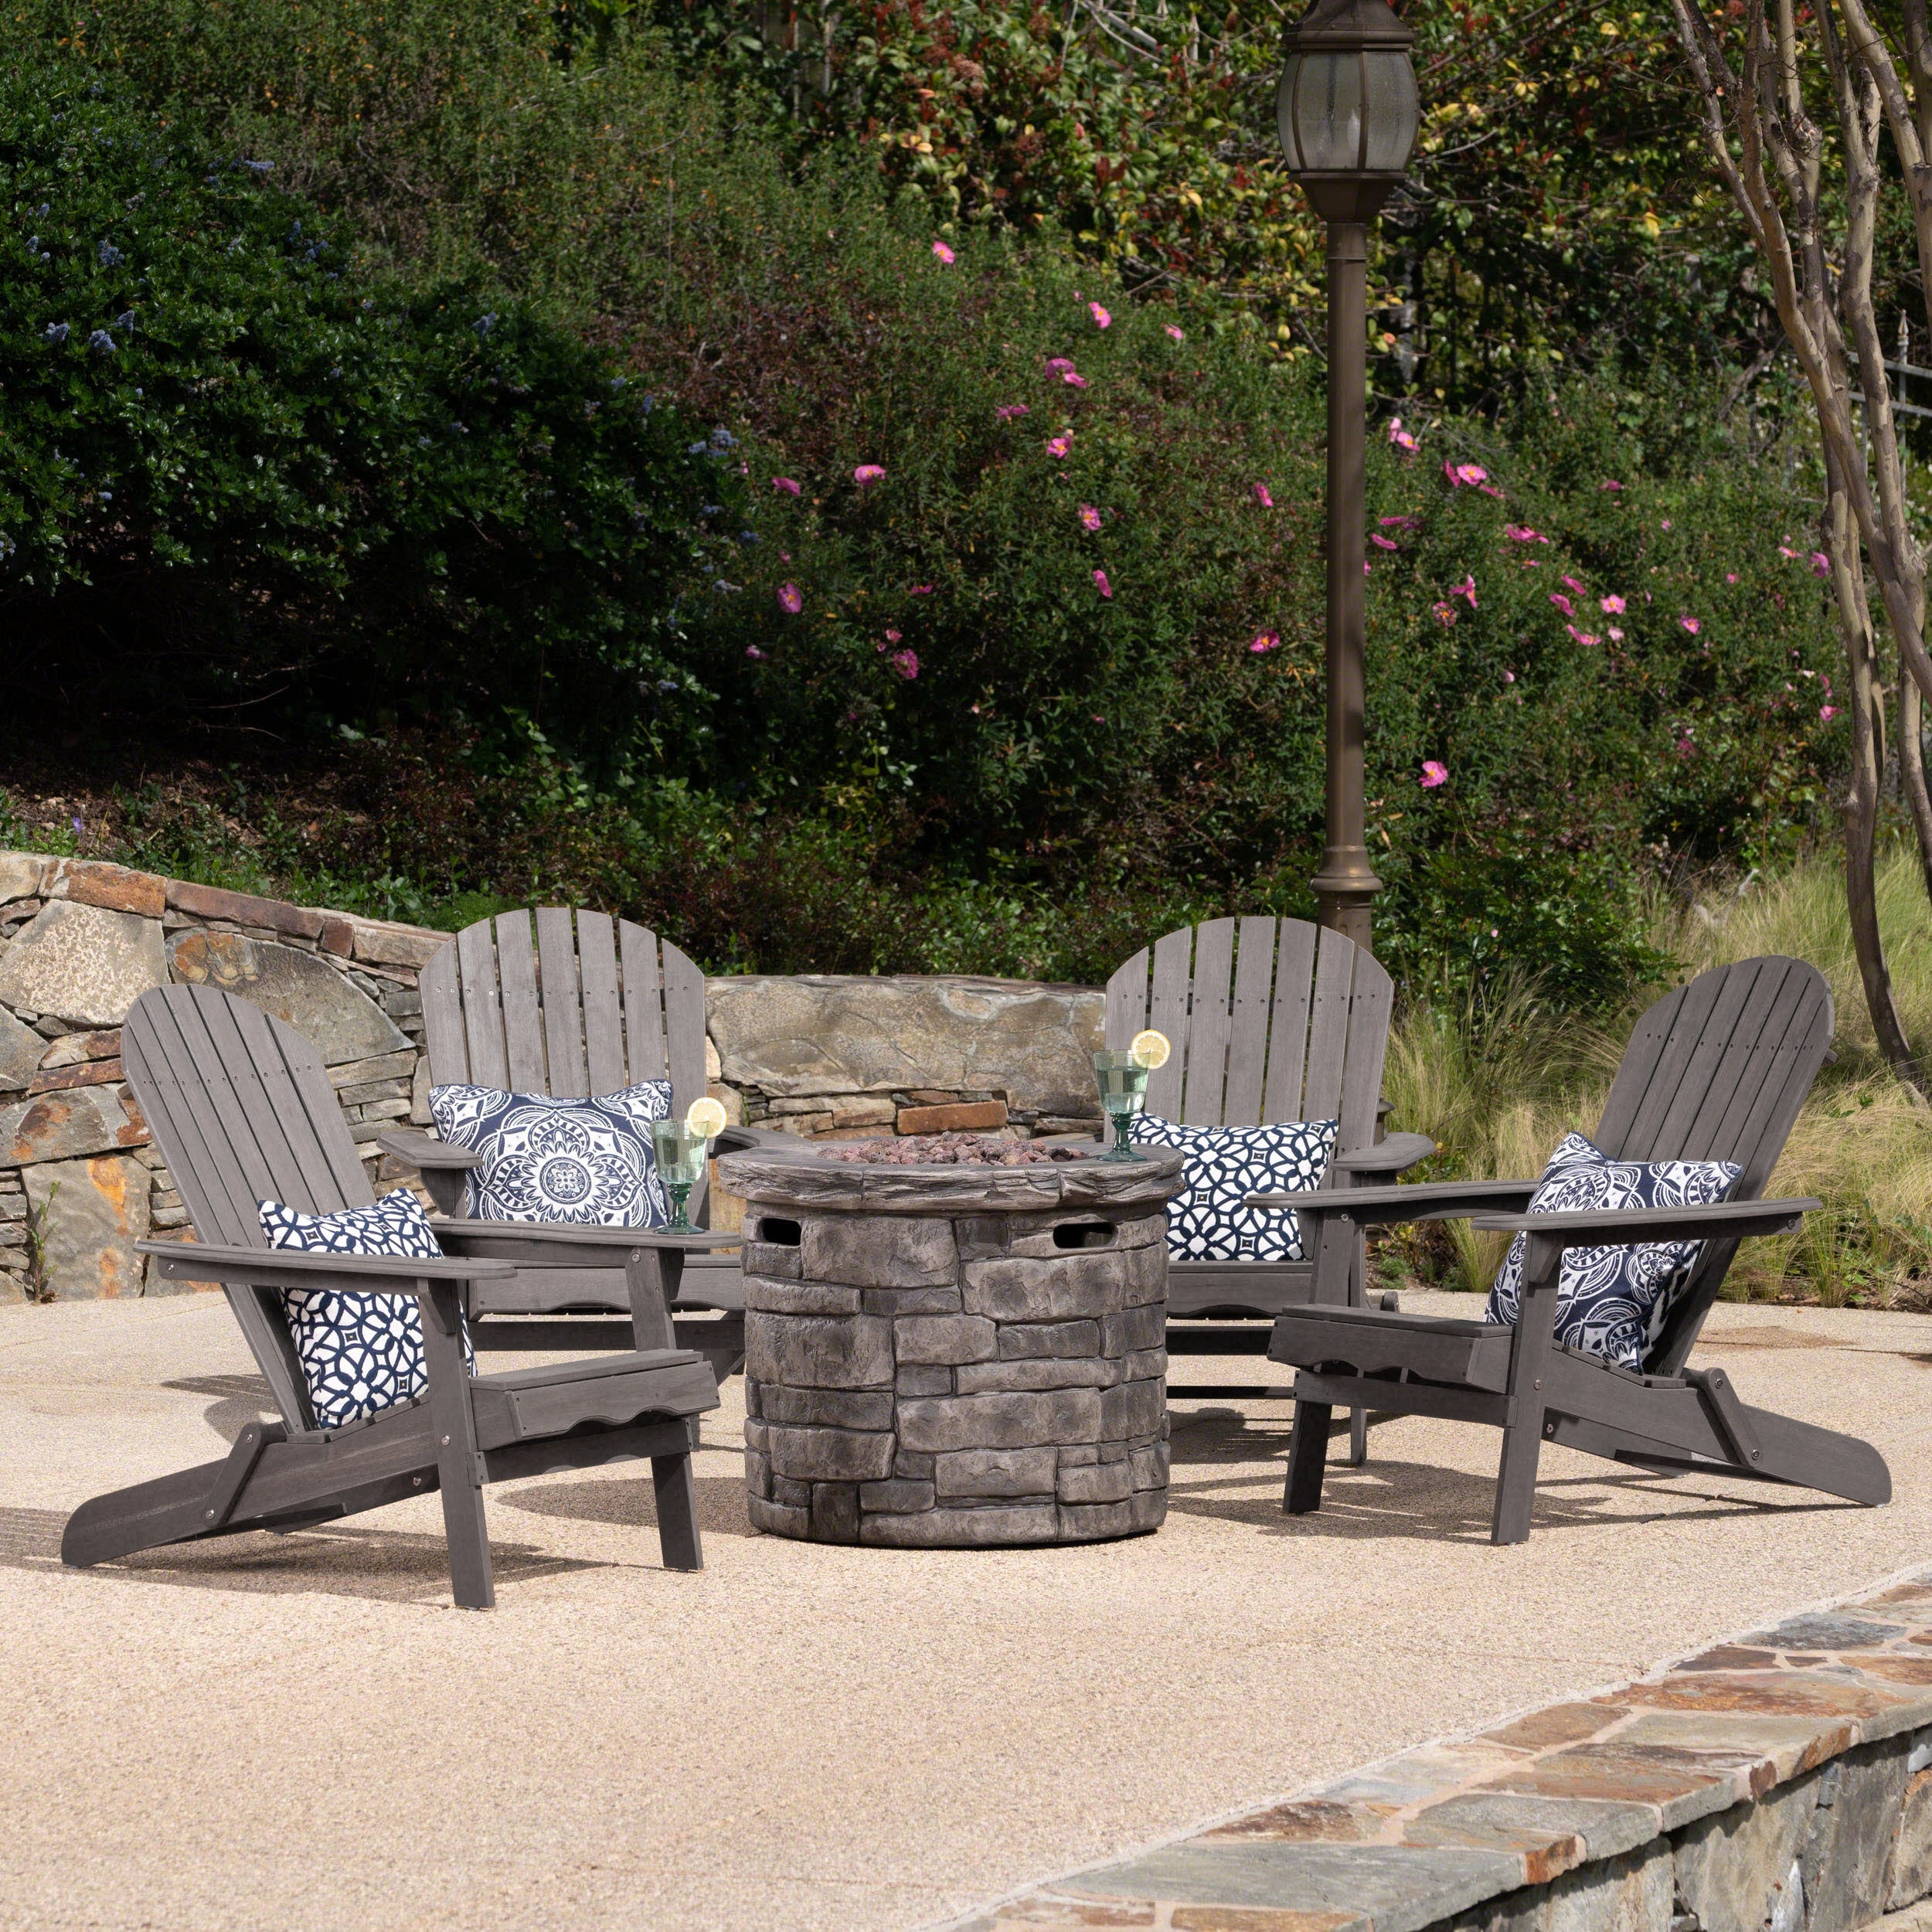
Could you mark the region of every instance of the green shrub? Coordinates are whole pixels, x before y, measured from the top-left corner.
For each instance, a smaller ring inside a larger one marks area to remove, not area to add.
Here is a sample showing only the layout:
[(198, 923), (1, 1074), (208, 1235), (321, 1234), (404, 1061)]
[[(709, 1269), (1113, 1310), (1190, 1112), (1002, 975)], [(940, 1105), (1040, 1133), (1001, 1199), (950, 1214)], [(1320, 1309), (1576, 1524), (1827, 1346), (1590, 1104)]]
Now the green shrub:
[(274, 158), (221, 151), (135, 105), (83, 66), (21, 50), (0, 83), (0, 383), (7, 419), (0, 482), (0, 612), (51, 683), (145, 719), (242, 714), (278, 724), (316, 709), (362, 716), (398, 704), (533, 718), (584, 741), (608, 735), (614, 696), (622, 734), (693, 738), (702, 726), (678, 724), (676, 590), (691, 577), (703, 498), (731, 498), (728, 468), (670, 408), (660, 409), (581, 341), (519, 306), (447, 282), (405, 287), (358, 275), (311, 206), (274, 186)]
[[(409, 547), (326, 553), (363, 574), (328, 604), (331, 623), (269, 641), (264, 660), (310, 691), (309, 651), (383, 673), (342, 716), (361, 731), (465, 747), (463, 782), (492, 799), (488, 836), (469, 838), (388, 798), (380, 852), (344, 821), (342, 859), (311, 848), (287, 867), (434, 906), (462, 891), (519, 897), (542, 883), (654, 913), (716, 963), (1103, 970), (1117, 933), (1216, 910), (1305, 912), (1321, 845), (1322, 406), (1314, 386), (1207, 310), (1133, 304), (1049, 232), (1029, 243), (993, 226), (955, 240), (947, 262), (916, 203), (889, 204), (869, 165), (791, 165), (713, 94), (677, 80), (641, 36), (566, 63), (532, 9), (451, 11), (445, 0), (329, 0), (293, 12), (245, 4), (168, 12), (145, 42), (120, 27), (130, 70), (185, 115), (202, 79), (215, 123), (314, 192), (344, 236), (414, 288), (386, 342), (474, 345), (480, 312), (505, 315), (571, 379), (497, 403), (488, 439), (532, 521), (464, 549), (461, 650), (456, 590), (423, 587)], [(1819, 818), (1843, 726), (1821, 716), (1832, 637), (1804, 557), (1804, 501), (1721, 424), (1698, 386), (1658, 372), (1638, 385), (1600, 378), (1535, 397), (1499, 421), (1412, 421), (1417, 454), (1376, 441), (1369, 603), (1369, 793), (1382, 948), (1407, 976), (1477, 983), (1511, 961), (1570, 1002), (1610, 1000), (1657, 964), (1630, 909), (1641, 871), (1677, 859), (1752, 860), (1792, 847)], [(660, 409), (583, 411), (587, 355), (537, 316), (606, 344)], [(698, 502), (676, 443), (649, 444), (669, 410), (739, 440)], [(391, 514), (442, 515), (440, 474), (411, 471), (400, 511), (375, 465), (355, 545)], [(655, 534), (625, 553), (629, 482), (655, 478)], [(553, 488), (567, 526), (549, 543), (535, 521)], [(291, 287), (343, 292), (298, 256)], [(410, 685), (389, 664), (434, 666)]]

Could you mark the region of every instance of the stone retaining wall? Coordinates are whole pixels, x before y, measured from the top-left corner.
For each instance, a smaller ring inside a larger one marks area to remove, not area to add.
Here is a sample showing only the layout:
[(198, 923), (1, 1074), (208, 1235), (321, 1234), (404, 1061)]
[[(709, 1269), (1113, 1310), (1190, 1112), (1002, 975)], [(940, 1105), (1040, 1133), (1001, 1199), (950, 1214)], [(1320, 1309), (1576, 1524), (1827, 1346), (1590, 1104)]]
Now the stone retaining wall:
[[(0, 851), (0, 1301), (181, 1292), (146, 1270), (134, 1243), (187, 1228), (188, 1216), (122, 1080), (119, 1026), (140, 993), (167, 982), (207, 982), (238, 992), (296, 1026), (316, 1043), (377, 1181), (413, 1179), (376, 1154), (375, 1137), (396, 1121), (429, 1124), (418, 973), (449, 935), (165, 878), (100, 862)], [(1100, 1043), (1101, 995), (1089, 989), (980, 979), (747, 977), (708, 981), (708, 1073), (730, 1115), (809, 1138), (841, 1138), (973, 1127), (1028, 1134), (1097, 1124), (1088, 1053)]]
[(1042, 1928), (1195, 1928), (1205, 1932), (1855, 1932), (1879, 1925), (1925, 1932), (1920, 1903), (1932, 1896), (1932, 1574), (1830, 1612), (1800, 1615), (1596, 1699), (1549, 1706), (1461, 1741), (1424, 1746), (1179, 1842), (1054, 1883), (968, 1921), (960, 1932), (1041, 1932)]

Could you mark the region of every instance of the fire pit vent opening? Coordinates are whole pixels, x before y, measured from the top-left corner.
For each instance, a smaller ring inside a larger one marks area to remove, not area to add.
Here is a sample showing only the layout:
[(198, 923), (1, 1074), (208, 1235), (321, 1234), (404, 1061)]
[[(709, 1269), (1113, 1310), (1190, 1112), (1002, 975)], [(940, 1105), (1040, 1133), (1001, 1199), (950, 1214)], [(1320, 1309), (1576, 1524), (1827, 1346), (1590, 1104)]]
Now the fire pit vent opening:
[(1165, 1202), (1183, 1186), (1179, 1155), (1161, 1149), (1130, 1164), (1084, 1158), (1023, 1165), (865, 1164), (760, 1149), (721, 1160), (719, 1182), (750, 1204), (743, 1258), (747, 1325), (747, 1473), (749, 1515), (760, 1531), (822, 1542), (937, 1547), (1083, 1542), (1148, 1532), (1165, 1520), (1168, 1463), (1165, 1400)]

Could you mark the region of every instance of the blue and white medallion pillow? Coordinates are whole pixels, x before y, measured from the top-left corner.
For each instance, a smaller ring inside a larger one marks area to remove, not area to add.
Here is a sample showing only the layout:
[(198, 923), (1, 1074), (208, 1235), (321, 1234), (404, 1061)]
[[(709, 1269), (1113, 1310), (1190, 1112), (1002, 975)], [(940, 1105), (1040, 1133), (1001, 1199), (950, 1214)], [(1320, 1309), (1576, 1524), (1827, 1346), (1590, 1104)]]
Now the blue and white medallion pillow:
[[(281, 1298), (294, 1349), (302, 1368), (316, 1422), (322, 1428), (341, 1428), (425, 1392), (427, 1380), (419, 1303), (412, 1297), (318, 1288), (282, 1290)], [(316, 1216), (267, 1199), (257, 1202), (260, 1223), (271, 1248), (312, 1253), (443, 1259), (432, 1226), (413, 1194), (399, 1189), (369, 1206)], [(465, 1324), (462, 1338), (466, 1365), (473, 1375), (475, 1360)]]
[[(1566, 1250), (1560, 1267), (1554, 1339), (1641, 1372), (1648, 1348), (1658, 1339), (1671, 1308), (1694, 1270), (1703, 1244), (1699, 1240)], [(1587, 1137), (1573, 1131), (1566, 1134), (1551, 1157), (1529, 1203), (1530, 1213), (1554, 1213), (1703, 1205), (1726, 1200), (1742, 1170), (1730, 1162), (1682, 1161), (1648, 1162), (1613, 1160)], [(1517, 1234), (1491, 1289), (1484, 1318), (1492, 1324), (1513, 1325), (1519, 1309), (1525, 1236)]]
[(651, 1080), (597, 1098), (561, 1099), (458, 1083), (432, 1088), (428, 1100), (442, 1140), (482, 1154), (485, 1164), (468, 1174), (465, 1204), (471, 1219), (661, 1228), (669, 1220), (669, 1209), (653, 1153), (650, 1124), (669, 1117), (671, 1083)]
[(1129, 1138), (1134, 1145), (1173, 1148), (1182, 1151), (1187, 1189), (1168, 1202), (1168, 1246), (1171, 1258), (1182, 1260), (1294, 1261), (1304, 1258), (1298, 1218), (1293, 1212), (1249, 1209), (1243, 1202), (1250, 1193), (1311, 1191), (1320, 1187), (1333, 1152), (1338, 1123), (1335, 1120), (1234, 1128), (1184, 1125), (1145, 1113), (1132, 1117)]

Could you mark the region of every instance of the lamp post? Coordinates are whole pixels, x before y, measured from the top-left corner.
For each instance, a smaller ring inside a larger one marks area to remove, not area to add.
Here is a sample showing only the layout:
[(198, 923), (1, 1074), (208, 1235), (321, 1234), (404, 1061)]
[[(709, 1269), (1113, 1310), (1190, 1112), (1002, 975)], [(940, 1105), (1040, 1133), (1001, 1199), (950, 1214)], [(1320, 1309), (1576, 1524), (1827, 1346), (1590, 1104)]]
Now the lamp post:
[(1371, 943), (1370, 903), (1382, 886), (1370, 866), (1364, 837), (1364, 447), (1366, 404), (1366, 255), (1368, 226), (1403, 176), (1419, 126), (1418, 92), (1408, 50), (1414, 37), (1383, 0), (1314, 0), (1308, 14), (1286, 36), (1286, 60), (1277, 93), (1277, 127), (1290, 172), (1328, 227), (1328, 347), (1326, 845), (1321, 868), (1312, 882), (1323, 923), (1367, 949)]

